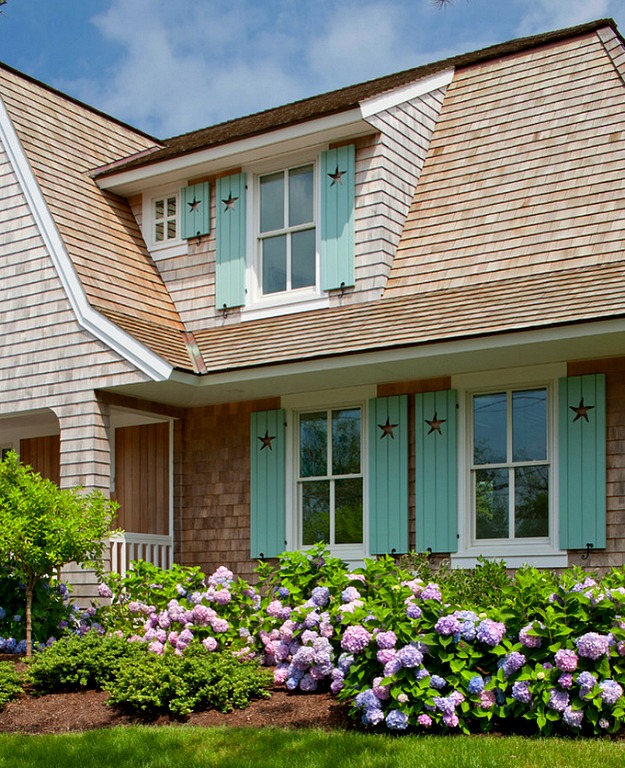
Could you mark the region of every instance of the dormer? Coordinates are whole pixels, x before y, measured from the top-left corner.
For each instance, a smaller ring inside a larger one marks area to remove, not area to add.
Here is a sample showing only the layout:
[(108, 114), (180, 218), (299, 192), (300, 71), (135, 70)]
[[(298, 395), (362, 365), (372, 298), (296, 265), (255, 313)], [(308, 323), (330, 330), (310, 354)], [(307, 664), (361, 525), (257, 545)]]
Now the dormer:
[(418, 70), (364, 84), (168, 140), (161, 149), (100, 169), (95, 176), (100, 187), (129, 199), (148, 248), (189, 330), (376, 299), (381, 297), (444, 95), (454, 71), (448, 68), (423, 77)]

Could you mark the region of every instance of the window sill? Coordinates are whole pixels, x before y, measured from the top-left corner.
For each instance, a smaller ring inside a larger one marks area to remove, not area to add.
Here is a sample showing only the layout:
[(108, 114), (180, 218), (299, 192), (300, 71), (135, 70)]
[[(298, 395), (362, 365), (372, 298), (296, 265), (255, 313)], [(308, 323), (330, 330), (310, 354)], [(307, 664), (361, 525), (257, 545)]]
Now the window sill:
[(534, 546), (507, 548), (503, 545), (499, 547), (492, 547), (472, 548), (452, 554), (450, 558), (453, 568), (471, 568), (475, 566), (480, 556), (490, 560), (504, 560), (507, 567), (515, 569), (527, 564), (539, 568), (566, 568), (568, 564), (568, 552), (560, 550), (555, 550), (546, 546)]
[(149, 248), (150, 255), (154, 261), (157, 261), (172, 258), (186, 254), (188, 250), (188, 244), (186, 240), (181, 240), (165, 244), (151, 245)]
[(278, 299), (269, 301), (257, 302), (241, 309), (241, 321), (249, 321), (308, 311), (328, 308), (330, 304), (328, 296), (324, 296), (314, 293), (301, 296)]

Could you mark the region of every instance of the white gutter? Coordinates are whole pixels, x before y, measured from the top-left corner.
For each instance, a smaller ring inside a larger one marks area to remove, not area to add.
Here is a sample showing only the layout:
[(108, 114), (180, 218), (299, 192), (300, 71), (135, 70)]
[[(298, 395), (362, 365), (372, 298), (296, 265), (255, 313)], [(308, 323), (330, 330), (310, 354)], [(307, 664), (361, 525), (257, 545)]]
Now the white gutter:
[(364, 100), (360, 104), (361, 114), (365, 119), (393, 107), (449, 85), (453, 78), (455, 69), (451, 68), (414, 82), (394, 89)]
[(81, 326), (153, 380), (157, 381), (167, 380), (173, 370), (172, 366), (95, 310), (88, 301), (43, 195), (34, 175), (2, 99), (0, 99), (0, 138), (45, 245), (78, 322)]

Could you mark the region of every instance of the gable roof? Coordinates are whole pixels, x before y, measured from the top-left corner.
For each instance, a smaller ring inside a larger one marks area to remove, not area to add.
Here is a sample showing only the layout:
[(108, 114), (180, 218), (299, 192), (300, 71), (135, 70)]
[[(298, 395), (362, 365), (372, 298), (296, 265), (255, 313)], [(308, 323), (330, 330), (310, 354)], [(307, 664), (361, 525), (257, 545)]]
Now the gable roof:
[(415, 81), (449, 69), (466, 67), (579, 35), (583, 35), (605, 26), (617, 29), (612, 19), (602, 19), (575, 27), (517, 39), (375, 79), (277, 107), (163, 140), (160, 147), (154, 147), (150, 152), (138, 154), (116, 162), (95, 172), (95, 178), (101, 178), (123, 171), (140, 168), (193, 152), (261, 134), (270, 131), (357, 108), (362, 101)]
[[(110, 316), (116, 324), (175, 366), (193, 368), (185, 345), (182, 322), (144, 243), (139, 228), (126, 200), (99, 189), (89, 175), (89, 169), (121, 156), (143, 151), (154, 146), (154, 139), (6, 67), (0, 66), (0, 95), (17, 136), (89, 304), (104, 316)], [(139, 317), (150, 330), (145, 335), (129, 324)], [(159, 333), (168, 340), (160, 346), (154, 342)]]

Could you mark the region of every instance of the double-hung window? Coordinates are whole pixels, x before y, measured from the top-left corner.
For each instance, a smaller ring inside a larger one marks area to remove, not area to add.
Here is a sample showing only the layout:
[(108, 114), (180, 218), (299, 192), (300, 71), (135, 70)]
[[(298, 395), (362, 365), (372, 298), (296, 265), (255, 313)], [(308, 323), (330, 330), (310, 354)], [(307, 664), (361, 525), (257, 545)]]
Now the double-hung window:
[(317, 230), (315, 224), (315, 165), (311, 163), (263, 175), (258, 178), (259, 216), (258, 239), (258, 276), (261, 297), (304, 289), (315, 289), (317, 285), (318, 264), (317, 251)]
[(471, 484), (473, 539), (477, 545), (488, 540), (504, 540), (519, 542), (530, 539), (546, 541), (550, 535), (550, 509), (551, 463), (549, 447), (549, 391), (547, 387), (533, 387), (526, 389), (507, 389), (494, 392), (473, 394), (471, 398)]
[(323, 540), (331, 547), (343, 545), (362, 546), (364, 541), (364, 511), (363, 507), (364, 489), (362, 407), (352, 406), (308, 412), (302, 412), (297, 415), (298, 434), (297, 467), (297, 500), (301, 545), (306, 546)]

